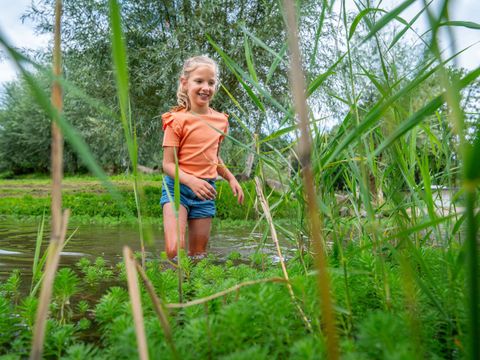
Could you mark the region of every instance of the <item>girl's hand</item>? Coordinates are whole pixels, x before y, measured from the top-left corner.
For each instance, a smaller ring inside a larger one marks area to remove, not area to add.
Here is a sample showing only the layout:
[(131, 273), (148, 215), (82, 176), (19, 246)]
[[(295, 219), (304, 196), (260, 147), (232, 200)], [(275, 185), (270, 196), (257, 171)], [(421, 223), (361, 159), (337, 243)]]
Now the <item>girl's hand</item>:
[(234, 176), (229, 182), (229, 184), (235, 197), (237, 197), (237, 200), (239, 204), (243, 204), (244, 199), (244, 195), (243, 190), (239, 183), (238, 182)]
[(196, 196), (202, 200), (214, 200), (216, 196), (216, 191), (214, 187), (206, 181), (192, 176), (192, 178), (187, 185), (194, 192)]

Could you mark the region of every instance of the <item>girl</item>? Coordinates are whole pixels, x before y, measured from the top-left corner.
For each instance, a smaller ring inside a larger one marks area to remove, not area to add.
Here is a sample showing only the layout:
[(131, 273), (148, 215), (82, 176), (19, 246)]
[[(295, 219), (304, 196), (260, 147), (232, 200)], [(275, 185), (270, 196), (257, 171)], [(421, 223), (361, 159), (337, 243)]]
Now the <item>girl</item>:
[(237, 180), (225, 166), (219, 156), (219, 147), (228, 129), (228, 116), (211, 109), (209, 105), (218, 87), (218, 66), (215, 61), (205, 56), (196, 56), (186, 60), (179, 81), (177, 92), (177, 105), (168, 112), (162, 115), (164, 133), (163, 146), (164, 150), (163, 161), (163, 170), (165, 174), (162, 192), (161, 204), (163, 208), (164, 229), (167, 257), (172, 258), (177, 255), (177, 226), (173, 201), (176, 157), (178, 161), (180, 189), (179, 227), (180, 235), (180, 246), (185, 249), (185, 232), (188, 224), (188, 255), (193, 256), (205, 255), (211, 227), (211, 221), (215, 214), (215, 204), (214, 200), (216, 196), (215, 179), (219, 175), (229, 182), (231, 188), (239, 203), (243, 204), (244, 196), (243, 191)]

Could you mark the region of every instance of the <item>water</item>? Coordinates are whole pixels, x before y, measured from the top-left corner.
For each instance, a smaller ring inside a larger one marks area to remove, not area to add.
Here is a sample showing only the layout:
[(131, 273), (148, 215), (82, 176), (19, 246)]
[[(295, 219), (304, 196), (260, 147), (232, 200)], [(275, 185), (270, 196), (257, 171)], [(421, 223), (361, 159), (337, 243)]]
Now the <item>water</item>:
[[(82, 257), (86, 257), (93, 261), (100, 256), (104, 258), (109, 266), (122, 261), (122, 250), (124, 245), (128, 245), (134, 251), (140, 250), (139, 232), (134, 225), (95, 225), (89, 224), (76, 227), (70, 225), (67, 238), (75, 231), (73, 236), (61, 253), (60, 266), (74, 266)], [(0, 281), (5, 280), (14, 269), (19, 269), (23, 279), (30, 279), (32, 275), (32, 268), (36, 239), (39, 227), (40, 221), (22, 222), (0, 218)], [(239, 252), (245, 260), (251, 254), (256, 252), (264, 233), (252, 232), (252, 228), (230, 228), (214, 226), (209, 243), (208, 252), (214, 254), (221, 260), (225, 260), (227, 255), (233, 251)], [(158, 259), (164, 249), (163, 230), (155, 224), (152, 228), (153, 241), (150, 245), (146, 245), (146, 259)], [(275, 260), (276, 249), (269, 238), (269, 243), (263, 246), (262, 251), (268, 254)], [(42, 254), (49, 240), (49, 225), (46, 221), (43, 239)]]

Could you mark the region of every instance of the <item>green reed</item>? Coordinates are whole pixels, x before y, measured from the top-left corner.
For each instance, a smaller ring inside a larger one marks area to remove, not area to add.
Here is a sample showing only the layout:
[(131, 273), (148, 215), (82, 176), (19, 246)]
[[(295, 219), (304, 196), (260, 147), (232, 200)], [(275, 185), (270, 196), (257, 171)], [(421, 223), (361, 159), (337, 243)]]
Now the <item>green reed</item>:
[[(346, 51), (340, 53), (332, 65), (306, 85), (306, 96), (313, 97), (324, 82), (333, 77), (340, 64), (346, 66), (349, 88), (346, 95), (335, 94), (336, 98), (349, 106), (349, 110), (337, 129), (326, 136), (316, 131), (316, 122), (310, 117), (310, 131), (313, 136), (312, 159), (315, 181), (319, 186), (318, 201), (328, 229), (332, 227), (334, 233), (326, 238), (337, 238), (336, 232), (349, 232), (348, 227), (355, 229), (353, 235), (366, 244), (371, 241), (375, 244), (378, 275), (376, 281), (384, 295), (383, 304), (388, 309), (391, 303), (390, 286), (386, 273), (383, 254), (385, 247), (409, 245), (397, 254), (403, 268), (402, 275), (411, 321), (412, 333), (418, 333), (418, 326), (415, 322), (417, 286), (449, 320), (439, 284), (424, 281), (411, 269), (419, 265), (427, 275), (432, 272), (422, 258), (421, 249), (429, 246), (432, 242), (447, 246), (455, 245), (455, 238), (465, 217), (455, 213), (455, 204), (449, 206), (448, 213), (442, 213), (435, 202), (436, 194), (431, 190), (433, 184), (455, 184), (459, 172), (452, 161), (452, 133), (448, 130), (450, 121), (454, 128), (464, 128), (463, 115), (459, 107), (460, 92), (480, 76), (480, 69), (474, 69), (454, 83), (443, 82), (445, 90), (439, 90), (432, 99), (419, 106), (412, 106), (412, 102), (404, 101), (416, 97), (415, 93), (435, 77), (441, 77), (446, 68), (464, 49), (445, 59), (439, 55), (437, 40), (434, 35), (430, 42), (419, 36), (420, 40), (428, 46), (424, 61), (411, 73), (397, 73), (395, 59), (387, 59), (388, 53), (413, 27), (421, 14), (430, 11), (429, 3), (409, 22), (401, 18), (402, 12), (414, 2), (409, 0), (403, 2), (390, 12), (374, 7), (358, 7), (359, 12), (350, 25), (344, 5), (341, 17), (346, 35)], [(473, 163), (479, 159), (478, 136), (472, 146), (462, 139), (458, 153), (462, 154), (463, 161), (467, 219), (466, 248), (468, 252), (469, 285), (466, 297), (470, 299), (470, 338), (478, 338), (478, 247), (476, 240), (478, 217), (475, 212), (478, 184), (478, 170), (473, 170)], [(242, 82), (253, 103), (262, 111), (267, 106), (282, 112), (286, 119), (292, 119), (292, 112), (265, 91), (252, 68), (250, 54), (253, 50), (249, 47), (245, 53), (248, 71), (243, 70), (235, 59), (209, 39), (227, 66)], [(379, 94), (378, 99), (366, 107), (358, 104), (355, 82), (360, 75), (352, 67), (351, 51), (365, 45), (367, 41), (373, 42), (380, 66), (380, 76), (361, 66), (362, 76), (368, 79)], [(286, 181), (291, 181), (289, 195), (299, 199), (298, 231), (303, 231), (304, 191), (295, 176)], [(421, 145), (417, 140), (420, 135), (427, 146), (447, 164), (445, 171), (435, 173), (429, 158), (418, 150)], [(445, 9), (431, 24), (432, 29), (448, 25), (472, 27), (478, 25), (464, 22), (450, 22)], [(387, 25), (398, 21), (403, 29), (389, 42), (385, 41), (381, 32)], [(295, 126), (286, 126), (258, 141), (263, 144), (294, 132)], [(345, 181), (347, 193), (343, 205), (337, 203), (333, 195), (337, 190), (335, 183), (341, 179)], [(352, 209), (355, 216), (344, 225), (338, 224), (337, 213), (342, 206)], [(247, 34), (253, 43), (272, 54), (272, 63), (285, 56)], [(276, 156), (270, 163), (280, 174), (288, 165), (284, 156)], [(446, 120), (438, 112), (446, 102), (453, 110), (453, 116)], [(316, 32), (314, 56), (321, 41), (323, 17)], [(368, 33), (359, 41), (355, 39), (361, 23), (365, 23)], [(459, 262), (449, 262), (445, 273), (459, 271)], [(475, 358), (478, 351), (470, 339), (469, 356)], [(429, 127), (432, 117), (437, 120), (436, 128), (441, 132), (433, 132)], [(324, 2), (321, 14), (332, 14)], [(348, 268), (343, 268), (348, 292)], [(441, 8), (446, 9), (449, 1), (444, 1)], [(422, 344), (415, 344), (421, 353)], [(445, 228), (443, 236), (440, 225)], [(444, 235), (448, 241), (441, 241)]]

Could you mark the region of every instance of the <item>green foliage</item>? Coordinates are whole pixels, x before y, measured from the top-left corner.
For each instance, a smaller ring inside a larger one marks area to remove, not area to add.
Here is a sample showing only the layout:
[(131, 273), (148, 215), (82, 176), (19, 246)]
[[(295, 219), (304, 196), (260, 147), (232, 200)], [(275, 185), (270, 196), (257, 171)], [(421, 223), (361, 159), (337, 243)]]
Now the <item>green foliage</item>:
[[(461, 247), (452, 248), (447, 252), (437, 247), (425, 247), (419, 254), (386, 248), (382, 249), (384, 262), (380, 263), (373, 247), (352, 242), (342, 244), (339, 250), (347, 262), (345, 275), (342, 260), (333, 260), (333, 249), (329, 251), (331, 276), (333, 283), (343, 356), (348, 359), (408, 359), (421, 351), (429, 358), (444, 358), (459, 352), (458, 342), (467, 320), (463, 306), (465, 277), (458, 264)], [(176, 349), (182, 359), (225, 358), (276, 358), (313, 359), (326, 355), (324, 339), (317, 333), (309, 333), (291, 300), (284, 284), (267, 282), (243, 287), (205, 304), (168, 312)], [(91, 287), (87, 268), (106, 269), (105, 259), (98, 258), (93, 262), (83, 257), (77, 264), (82, 275), (76, 275), (68, 268), (60, 269), (55, 286), (55, 298), (66, 297), (78, 305), (71, 307), (72, 313), (61, 321), (50, 319), (47, 331), (46, 356), (73, 358), (84, 357), (128, 359), (137, 356), (135, 330), (132, 318), (130, 301), (126, 286), (111, 286), (94, 299), (99, 287)], [(184, 302), (199, 299), (227, 289), (243, 282), (282, 276), (281, 269), (258, 252), (256, 264), (220, 264), (211, 256), (194, 263), (186, 257), (188, 274), (184, 279)], [(17, 306), (12, 297), (3, 297), (0, 301), (0, 322), (7, 331), (2, 334), (3, 352), (14, 354), (28, 354), (31, 332), (37, 301), (32, 297), (26, 298)], [(302, 265), (298, 257), (287, 262), (290, 279), (297, 299), (314, 329), (320, 328), (318, 294), (312, 257), (306, 254)], [(174, 270), (165, 268), (165, 261), (147, 261), (146, 272), (159, 297), (166, 303), (178, 302), (178, 277)], [(167, 359), (173, 358), (146, 291), (142, 285), (142, 302), (150, 354), (160, 354)], [(408, 262), (418, 270), (413, 281), (428, 287), (435, 297), (431, 298), (420, 284), (415, 297), (414, 318), (409, 311), (412, 307), (404, 288), (405, 277), (399, 275), (405, 268), (399, 264), (404, 253), (408, 255)], [(114, 271), (111, 278), (111, 282), (125, 284), (126, 280), (121, 271)], [(390, 298), (385, 297), (384, 285), (388, 281)], [(418, 331), (412, 334), (412, 321), (417, 324)], [(239, 253), (232, 253), (230, 257), (238, 261)], [(386, 278), (379, 277), (381, 268)]]
[(106, 281), (110, 280), (113, 276), (114, 272), (111, 268), (107, 267), (105, 260), (101, 257), (97, 257), (93, 265), (88, 258), (82, 258), (77, 262), (77, 266), (83, 274), (85, 278), (86, 283), (90, 286), (94, 286), (98, 285), (102, 281)]
[[(192, 55), (205, 54), (214, 55), (214, 50), (205, 39), (208, 33), (222, 47), (243, 58), (242, 65), (248, 66), (256, 81), (261, 82), (274, 94), (282, 97), (288, 88), (284, 61), (271, 68), (272, 53), (280, 52), (284, 42), (283, 20), (280, 6), (275, 2), (266, 4), (261, 1), (226, 1), (174, 2), (163, 4), (150, 0), (136, 3), (121, 3), (121, 20), (128, 25), (123, 28), (128, 59), (124, 65), (128, 66), (130, 98), (129, 107), (138, 139), (138, 162), (151, 167), (160, 166), (162, 153), (159, 141), (162, 131), (158, 115), (175, 105), (176, 83), (184, 60)], [(89, 0), (82, 0), (74, 6), (64, 4), (62, 17), (63, 63), (68, 82), (64, 86), (64, 113), (89, 146), (100, 165), (111, 172), (118, 172), (129, 168), (128, 152), (122, 134), (122, 124), (118, 121), (115, 83), (111, 60), (108, 3), (96, 3)], [(8, 86), (0, 117), (0, 139), (0, 170), (7, 169), (14, 172), (47, 171), (49, 163), (50, 121), (33, 101), (27, 86), (22, 81)], [(249, 125), (251, 132), (261, 130), (266, 117), (246, 101), (247, 95), (238, 85), (234, 75), (222, 68), (222, 85), (231, 96), (243, 102), (242, 121)], [(30, 8), (24, 16), (35, 23), (39, 32), (51, 32), (53, 4), (51, 0), (43, 0)], [(237, 110), (227, 93), (220, 91), (212, 105), (221, 111), (232, 112)], [(67, 145), (66, 164), (69, 172), (85, 172), (85, 166)], [(232, 163), (233, 169), (242, 169), (244, 155), (234, 156), (238, 149), (234, 148), (226, 154), (227, 163)], [(238, 131), (238, 123), (232, 120), (231, 129), (239, 137), (245, 137), (250, 141), (248, 134)], [(42, 88), (49, 89), (50, 83), (45, 75), (40, 74), (35, 77), (41, 80)], [(253, 39), (246, 38), (242, 31), (248, 31)], [(249, 49), (248, 56), (244, 58), (244, 49)], [(316, 8), (312, 7), (311, 12), (314, 18)], [(255, 52), (255, 64), (250, 55)], [(256, 39), (263, 39), (261, 47)], [(28, 157), (29, 152), (35, 156)]]
[(46, 338), (44, 354), (48, 357), (49, 356), (60, 358), (67, 348), (68, 348), (74, 344), (76, 340), (74, 324), (63, 324), (59, 323), (54, 320), (49, 319), (47, 322), (47, 330), (49, 334)]
[[(72, 269), (68, 268), (61, 268), (57, 273), (54, 283), (53, 294), (53, 299), (58, 303), (56, 304), (60, 307), (59, 322), (64, 323), (66, 319), (71, 317), (71, 312), (69, 310), (70, 299), (76, 294), (80, 291), (79, 284), (79, 278)], [(64, 313), (66, 309), (68, 313)]]
[[(122, 198), (121, 203), (113, 198), (111, 194), (105, 192), (100, 189), (91, 188), (87, 185), (72, 193), (63, 194), (63, 206), (71, 209), (72, 215), (81, 219), (85, 217), (103, 219), (113, 218), (122, 219), (134, 219), (137, 214), (134, 193), (130, 190), (124, 189), (120, 191)], [(244, 205), (239, 205), (227, 182), (218, 180), (216, 205), (217, 211), (216, 217), (220, 219), (245, 220), (255, 219), (257, 214), (254, 208), (255, 197), (253, 181), (241, 183), (248, 194)], [(0, 197), (0, 214), (5, 214), (10, 216), (25, 217), (30, 216), (39, 217), (50, 212), (50, 198), (46, 196), (33, 196), (29, 194), (18, 185), (20, 190), (16, 197)], [(143, 188), (144, 194), (142, 208), (142, 216), (148, 218), (162, 218), (162, 210), (159, 203), (161, 195), (161, 183), (157, 185), (148, 185)], [(272, 192), (270, 201), (279, 202), (274, 214), (280, 218), (288, 216), (291, 212), (285, 199), (282, 200), (280, 193)], [(36, 186), (37, 181), (26, 181), (32, 188)]]
[(4, 297), (13, 299), (17, 299), (19, 295), (19, 290), (21, 279), (19, 270), (14, 270), (10, 275), (6, 281), (0, 285), (0, 293), (1, 297)]
[(0, 351), (3, 353), (8, 347), (8, 345), (15, 335), (16, 329), (15, 329), (18, 322), (19, 321), (12, 316), (12, 306), (10, 301), (4, 297), (0, 297), (0, 326), (2, 329), (0, 336)]
[(100, 350), (91, 344), (77, 343), (72, 345), (67, 349), (66, 354), (62, 359), (71, 360), (95, 360), (104, 358), (100, 354)]
[(412, 338), (407, 331), (408, 327), (399, 314), (394, 315), (390, 313), (380, 312), (372, 312), (359, 324), (358, 341), (358, 346), (360, 354), (365, 358), (372, 359), (411, 359), (416, 357), (416, 353), (412, 342)]
[(128, 304), (126, 301), (128, 300), (128, 296), (127, 292), (123, 289), (119, 287), (111, 287), (108, 291), (100, 300), (95, 308), (96, 320), (102, 327), (106, 327), (108, 328), (112, 326), (111, 323), (113, 320), (126, 313)]

